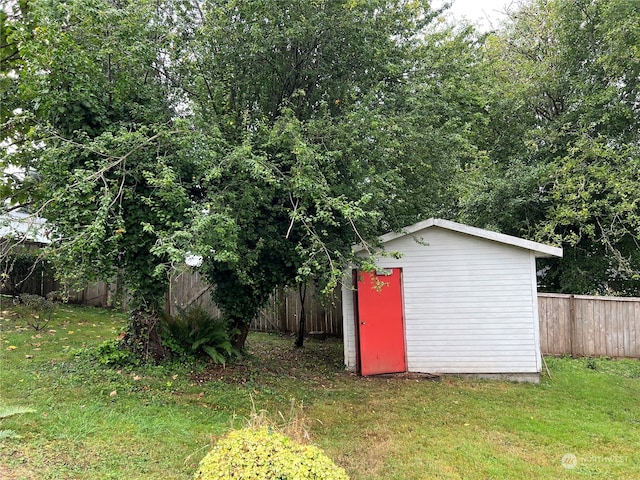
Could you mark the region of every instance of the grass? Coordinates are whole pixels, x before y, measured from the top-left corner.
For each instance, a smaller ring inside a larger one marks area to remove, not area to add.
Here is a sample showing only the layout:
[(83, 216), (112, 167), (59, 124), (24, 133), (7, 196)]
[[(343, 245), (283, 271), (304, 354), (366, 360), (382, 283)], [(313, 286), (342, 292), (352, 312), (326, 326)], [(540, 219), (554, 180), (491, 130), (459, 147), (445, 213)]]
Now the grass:
[(249, 357), (225, 369), (202, 363), (128, 367), (102, 366), (90, 352), (103, 341), (115, 338), (127, 319), (120, 313), (90, 308), (60, 306), (47, 330), (35, 333), (15, 313), (5, 298), (0, 309), (0, 406), (32, 407), (36, 412), (0, 419), (0, 428), (16, 431), (23, 438), (0, 441), (0, 479), (191, 479), (198, 463), (216, 439), (234, 425), (241, 426), (254, 408), (288, 413), (293, 398), (302, 403), (311, 440), (348, 471), (352, 479), (445, 479), (556, 478), (640, 479), (640, 361), (630, 360), (547, 358), (553, 378), (544, 377), (539, 385), (451, 378), (432, 381), (401, 378), (361, 378), (342, 371), (342, 343), (334, 339), (308, 341), (303, 350), (293, 349), (293, 338), (251, 333), (248, 342)]

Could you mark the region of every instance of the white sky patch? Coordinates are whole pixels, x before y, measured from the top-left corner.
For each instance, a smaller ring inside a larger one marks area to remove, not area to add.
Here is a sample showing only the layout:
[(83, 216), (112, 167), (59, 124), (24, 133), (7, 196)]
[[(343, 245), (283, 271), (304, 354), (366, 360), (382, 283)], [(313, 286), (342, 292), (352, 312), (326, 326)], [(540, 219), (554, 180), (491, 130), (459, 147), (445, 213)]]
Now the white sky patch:
[(203, 257), (200, 255), (192, 254), (191, 252), (187, 252), (185, 256), (185, 262), (188, 266), (193, 267), (199, 267), (202, 265), (203, 261)]
[[(4, 176), (9, 175), (14, 175), (22, 178), (24, 176), (24, 172), (21, 168), (11, 165), (7, 165), (0, 157), (0, 165), (6, 165), (4, 168), (0, 167), (0, 171), (1, 175), (0, 182), (4, 182), (5, 180)], [(4, 142), (0, 142), (0, 156), (2, 155), (3, 151), (10, 154), (15, 152), (16, 150), (15, 146), (10, 144), (6, 141), (2, 141)]]
[(14, 174), (22, 171), (21, 170), (21, 169), (17, 167), (9, 165), (5, 170), (6, 173), (10, 174)]
[[(486, 31), (497, 27), (500, 22), (506, 18), (504, 14), (506, 8), (515, 7), (516, 0), (450, 0), (453, 2), (452, 7), (448, 10), (447, 15), (458, 20), (466, 19), (472, 22), (477, 23), (481, 30)], [(436, 0), (433, 6), (438, 7), (444, 3), (444, 0)]]

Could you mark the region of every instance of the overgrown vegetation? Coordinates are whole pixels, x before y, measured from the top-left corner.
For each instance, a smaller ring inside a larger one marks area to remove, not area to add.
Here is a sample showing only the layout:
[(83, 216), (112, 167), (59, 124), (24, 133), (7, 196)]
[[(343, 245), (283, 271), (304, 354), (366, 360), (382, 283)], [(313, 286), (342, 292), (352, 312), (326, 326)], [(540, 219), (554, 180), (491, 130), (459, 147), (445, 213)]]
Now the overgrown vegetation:
[(195, 480), (232, 479), (248, 479), (277, 478), (283, 480), (299, 480), (310, 479), (325, 480), (336, 479), (349, 480), (346, 472), (335, 464), (318, 448), (312, 445), (309, 431), (310, 426), (304, 412), (302, 401), (298, 404), (295, 399), (291, 400), (289, 411), (285, 414), (279, 411), (274, 415), (263, 409), (257, 410), (252, 397), (252, 409), (244, 427), (238, 430), (233, 430), (217, 442), (213, 448), (201, 461), (195, 476)]
[(206, 355), (217, 364), (224, 364), (230, 359), (239, 357), (240, 353), (231, 343), (232, 337), (238, 333), (230, 328), (224, 318), (215, 318), (203, 308), (198, 306), (191, 306), (179, 309), (177, 315), (173, 316), (164, 315), (162, 328), (163, 332), (163, 344), (170, 348), (175, 355), (182, 356), (191, 356)]
[(85, 355), (98, 361), (99, 364), (114, 367), (130, 367), (139, 365), (141, 362), (140, 358), (128, 349), (122, 348), (120, 346), (121, 340), (114, 339), (112, 340), (108, 340), (98, 345), (94, 349), (87, 351), (77, 352), (76, 356)]
[(245, 428), (256, 430), (265, 429), (278, 432), (300, 444), (304, 444), (309, 443), (311, 439), (309, 430), (310, 428), (309, 421), (304, 414), (303, 402), (298, 402), (292, 397), (289, 410), (284, 413), (279, 411), (274, 415), (264, 409), (258, 410), (252, 398), (251, 412), (246, 422)]
[(459, 180), (462, 187), (460, 218), (475, 225), (545, 242), (563, 244), (564, 258), (552, 260), (543, 283), (547, 291), (607, 295), (640, 296), (640, 219), (637, 215), (640, 159), (640, 78), (637, 59), (640, 48), (637, 0), (531, 0), (513, 3), (508, 23), (485, 39), (486, 82), (483, 91), (487, 113), (484, 134), (477, 139), (486, 153), (472, 160)]
[(276, 0), (219, 2), (195, 0), (70, 0), (58, 1), (10, 1), (0, 12), (0, 167), (22, 168), (24, 175), (6, 174), (0, 183), (0, 205), (23, 205), (49, 220), (57, 239), (48, 252), (59, 274), (70, 280), (109, 279), (120, 273), (136, 313), (130, 320), (126, 345), (139, 355), (159, 359), (169, 351), (161, 345), (157, 326), (170, 270), (192, 258), (213, 287), (214, 300), (223, 313), (236, 348), (242, 349), (250, 321), (276, 287), (314, 280), (328, 292), (352, 262), (354, 242), (375, 250), (377, 236), (435, 215), (565, 247), (564, 258), (549, 260), (553, 268), (540, 268), (545, 289), (570, 293), (640, 295), (640, 222), (638, 215), (640, 148), (637, 1), (622, 0), (532, 0), (513, 3), (508, 22), (484, 36), (468, 25), (446, 23), (428, 0)]
[[(304, 439), (308, 432), (312, 441), (355, 480), (440, 478), (444, 479), (529, 478), (552, 480), (571, 477), (634, 480), (640, 477), (640, 418), (637, 411), (640, 394), (640, 361), (634, 360), (546, 358), (553, 378), (543, 377), (539, 386), (446, 377), (437, 382), (402, 378), (359, 378), (342, 370), (342, 343), (334, 339), (307, 341), (303, 350), (292, 347), (292, 338), (263, 334), (249, 334), (246, 357), (224, 366), (207, 362), (183, 361), (154, 365), (100, 363), (95, 347), (115, 340), (128, 321), (122, 313), (60, 304), (48, 329), (37, 333), (15, 315), (10, 299), (0, 299), (0, 396), (3, 405), (27, 405), (37, 412), (3, 419), (1, 428), (18, 432), (23, 438), (0, 442), (0, 476), (10, 479), (41, 480), (80, 478), (192, 479), (203, 456), (233, 427), (272, 425), (274, 432), (290, 423), (289, 436)], [(571, 471), (563, 466), (563, 456), (574, 455), (577, 463)]]
[(15, 299), (16, 306), (15, 310), (27, 324), (37, 332), (46, 328), (52, 319), (56, 308), (56, 304), (47, 298), (32, 294), (23, 293), (19, 297)]
[(167, 270), (195, 256), (231, 331), (234, 347), (242, 349), (250, 321), (275, 288), (314, 278), (330, 292), (353, 259), (353, 242), (374, 243), (382, 229), (398, 228), (452, 206), (448, 181), (477, 149), (459, 136), (475, 120), (476, 110), (466, 88), (441, 88), (442, 81), (468, 77), (479, 50), (472, 30), (436, 29), (437, 12), (427, 0), (204, 2), (197, 0), (66, 0), (61, 2), (17, 1), (0, 10), (0, 70), (0, 149), (0, 169), (10, 165), (25, 170), (0, 182), (0, 198), (28, 207), (49, 221), (57, 239), (48, 252), (59, 274), (71, 282), (112, 278), (120, 272), (133, 310), (125, 344), (141, 355), (159, 360), (165, 352), (156, 329), (168, 280)]

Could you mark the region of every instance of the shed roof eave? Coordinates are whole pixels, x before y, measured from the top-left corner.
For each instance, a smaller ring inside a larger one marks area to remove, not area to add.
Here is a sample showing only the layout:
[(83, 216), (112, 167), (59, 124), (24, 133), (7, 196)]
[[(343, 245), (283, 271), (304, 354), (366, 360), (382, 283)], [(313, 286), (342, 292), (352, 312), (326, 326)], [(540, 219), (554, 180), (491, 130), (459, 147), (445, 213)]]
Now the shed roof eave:
[(49, 237), (49, 233), (46, 228), (46, 219), (37, 216), (21, 212), (12, 211), (7, 214), (0, 215), (0, 238), (10, 238), (19, 242), (25, 241), (45, 245), (51, 243), (51, 239)]
[[(406, 227), (399, 232), (391, 232), (379, 237), (380, 243), (385, 244), (391, 241), (420, 231), (432, 227), (437, 227), (493, 241), (500, 243), (525, 249), (533, 252), (536, 258), (549, 258), (556, 257), (560, 258), (564, 255), (562, 248), (552, 246), (504, 234), (462, 224), (442, 219), (431, 218)], [(353, 248), (354, 254), (364, 250), (363, 245), (355, 245)]]

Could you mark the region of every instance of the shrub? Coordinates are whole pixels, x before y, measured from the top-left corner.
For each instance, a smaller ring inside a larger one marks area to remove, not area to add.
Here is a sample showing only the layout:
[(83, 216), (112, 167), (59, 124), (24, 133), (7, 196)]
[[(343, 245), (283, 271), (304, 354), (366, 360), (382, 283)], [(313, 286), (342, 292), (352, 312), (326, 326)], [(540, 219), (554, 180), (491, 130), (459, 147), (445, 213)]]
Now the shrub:
[(178, 314), (174, 317), (165, 316), (163, 326), (163, 343), (176, 354), (196, 355), (205, 355), (211, 358), (214, 362), (222, 364), (240, 353), (233, 347), (230, 336), (234, 333), (229, 331), (228, 324), (224, 320), (215, 318), (203, 308), (195, 306), (184, 309), (180, 309)]
[(140, 358), (130, 351), (122, 347), (119, 340), (109, 340), (99, 344), (92, 353), (92, 355), (100, 364), (114, 367), (135, 366), (140, 365)]
[(46, 296), (47, 299), (52, 302), (67, 303), (69, 300), (69, 292), (65, 291), (54, 290), (49, 292)]
[(195, 476), (195, 480), (260, 479), (297, 480), (349, 480), (345, 470), (335, 464), (316, 446), (298, 444), (284, 435), (265, 427), (256, 430), (248, 428), (231, 432), (221, 439), (203, 459)]
[(38, 295), (28, 294), (25, 293), (19, 296), (16, 310), (21, 317), (24, 318), (28, 325), (37, 331), (43, 330), (50, 322), (55, 311), (56, 305), (51, 301)]

